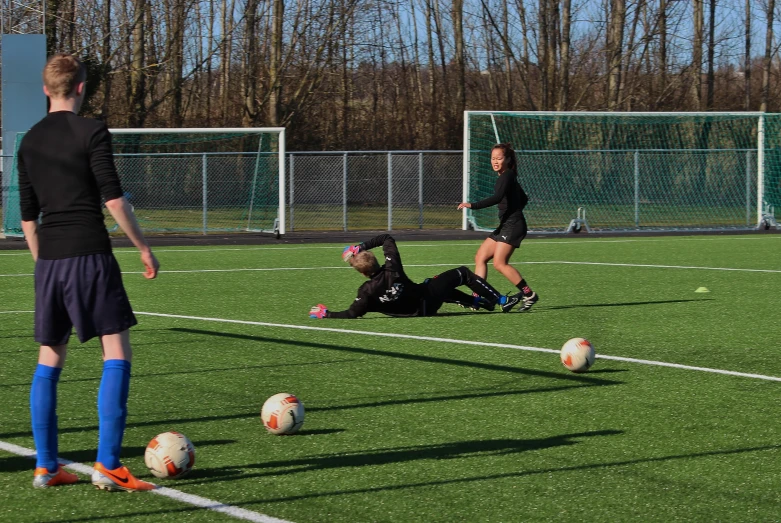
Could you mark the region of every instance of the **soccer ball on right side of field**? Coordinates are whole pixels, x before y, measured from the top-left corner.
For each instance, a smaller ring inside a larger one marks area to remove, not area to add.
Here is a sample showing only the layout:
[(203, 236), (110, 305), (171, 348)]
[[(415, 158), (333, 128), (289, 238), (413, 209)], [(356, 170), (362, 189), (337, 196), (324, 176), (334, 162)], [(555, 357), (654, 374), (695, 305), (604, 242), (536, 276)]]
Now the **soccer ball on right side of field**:
[(195, 449), (191, 441), (184, 435), (178, 432), (170, 431), (158, 435), (150, 441), (145, 451), (144, 460), (147, 467), (156, 478), (181, 478), (191, 471), (195, 463)]
[(272, 396), (266, 400), (261, 409), (261, 418), (266, 429), (273, 434), (282, 435), (288, 435), (296, 433), (301, 427), (304, 421), (304, 408), (303, 404), (296, 396), (286, 393), (280, 393)]
[(593, 345), (587, 340), (583, 338), (572, 338), (565, 343), (562, 348), (560, 354), (562, 364), (568, 369), (573, 372), (578, 373), (586, 372), (593, 364), (595, 360), (595, 351)]

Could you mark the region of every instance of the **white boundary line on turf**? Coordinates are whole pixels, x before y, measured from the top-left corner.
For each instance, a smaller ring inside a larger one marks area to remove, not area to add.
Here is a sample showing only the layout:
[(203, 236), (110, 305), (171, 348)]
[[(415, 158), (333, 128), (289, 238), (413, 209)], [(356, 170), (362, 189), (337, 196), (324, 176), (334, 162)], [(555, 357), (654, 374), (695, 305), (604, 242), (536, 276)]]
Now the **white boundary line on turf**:
[(0, 311), (0, 314), (15, 314), (30, 313), (34, 313), (34, 311), (29, 311), (26, 310), (22, 311)]
[[(545, 244), (549, 245), (570, 244), (578, 244), (585, 245), (605, 243), (633, 243), (656, 242), (699, 241), (734, 241), (757, 240), (770, 238), (781, 239), (781, 235), (761, 235), (759, 236), (738, 236), (701, 238), (697, 237), (642, 238), (610, 239), (593, 239), (583, 238), (575, 240), (537, 240), (532, 237), (528, 238), (533, 245)], [(180, 252), (189, 253), (224, 251), (253, 251), (276, 250), (296, 250), (335, 249), (339, 247), (314, 245), (301, 246), (295, 245), (280, 247), (271, 247), (265, 246), (257, 247), (223, 248), (219, 247), (215, 248), (206, 247), (197, 249), (154, 248), (155, 253), (163, 252), (172, 253)], [(414, 243), (418, 240), (403, 240), (404, 248), (429, 247), (474, 246), (482, 245), (478, 243), (451, 243), (451, 240), (440, 240), (445, 244), (422, 244)], [(128, 247), (118, 247), (114, 249), (114, 254), (129, 254), (138, 253), (136, 249)], [(30, 256), (29, 251), (25, 249), (21, 252), (0, 253), (0, 256)]]
[[(689, 266), (621, 263), (574, 261), (532, 261), (520, 262), (519, 265), (595, 265), (600, 266), (675, 269), (722, 271), (763, 273), (781, 273), (781, 270), (773, 269), (734, 268), (724, 267)], [(159, 274), (219, 273), (250, 272), (285, 271), (296, 271), (340, 269), (351, 269), (346, 265), (340, 266), (296, 267), (254, 268), (222, 269), (163, 270)], [(457, 267), (458, 263), (441, 263), (439, 264), (405, 264), (405, 267)], [(33, 273), (23, 273), (21, 274), (0, 274), (0, 277), (32, 277)], [(143, 271), (123, 271), (122, 274), (143, 274)], [(468, 266), (470, 264), (459, 264)]]
[[(508, 344), (423, 336), (365, 331), (286, 324), (194, 316), (146, 312), (135, 312), (135, 314), (157, 317), (216, 322), (303, 330), (333, 332), (344, 334), (355, 334), (362, 335), (447, 343), (466, 345), (503, 348), (526, 351), (559, 354), (560, 350)], [(781, 377), (693, 366), (657, 361), (597, 354), (597, 358), (601, 359), (695, 371), (772, 381), (781, 382)]]
[[(238, 519), (262, 523), (291, 523), (291, 522), (230, 505), (206, 498), (186, 493), (167, 487), (161, 487), (149, 492), (173, 499), (177, 501), (228, 515)], [(21, 456), (31, 458), (35, 457), (36, 451), (0, 440), (0, 450)], [(81, 463), (58, 458), (59, 463), (67, 468), (88, 476), (92, 474), (93, 468)]]

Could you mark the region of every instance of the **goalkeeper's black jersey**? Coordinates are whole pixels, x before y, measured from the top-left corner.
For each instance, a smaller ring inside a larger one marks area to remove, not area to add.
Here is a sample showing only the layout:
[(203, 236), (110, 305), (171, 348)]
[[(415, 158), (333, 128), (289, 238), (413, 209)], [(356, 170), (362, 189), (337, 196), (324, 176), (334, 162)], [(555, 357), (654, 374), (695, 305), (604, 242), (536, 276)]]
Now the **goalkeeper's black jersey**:
[(380, 270), (359, 288), (357, 296), (348, 310), (336, 312), (328, 312), (327, 318), (356, 318), (362, 316), (368, 312), (377, 312), (392, 316), (416, 316), (424, 314), (424, 291), (423, 285), (412, 282), (405, 274), (395, 240), (388, 234), (383, 234), (361, 244), (361, 250), (368, 250), (382, 245), (385, 261)]

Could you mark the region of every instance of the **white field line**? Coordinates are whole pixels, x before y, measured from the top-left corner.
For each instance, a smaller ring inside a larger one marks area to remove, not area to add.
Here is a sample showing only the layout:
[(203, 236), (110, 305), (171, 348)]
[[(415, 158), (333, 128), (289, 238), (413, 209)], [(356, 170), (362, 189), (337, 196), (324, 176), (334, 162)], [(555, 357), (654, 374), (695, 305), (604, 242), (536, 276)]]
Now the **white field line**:
[[(573, 265), (590, 265), (620, 267), (625, 267), (698, 270), (744, 272), (767, 273), (781, 273), (781, 270), (773, 269), (763, 269), (692, 266), (644, 264), (574, 261), (553, 261), (528, 261), (517, 263), (521, 265), (548, 265), (552, 264)], [(223, 269), (161, 270), (159, 274), (217, 273), (248, 272), (314, 270), (351, 269), (346, 265), (338, 266), (298, 267), (253, 268)], [(458, 263), (441, 263), (439, 264), (405, 264), (405, 267), (458, 267)], [(0, 274), (0, 277), (32, 277), (33, 273), (23, 273), (21, 274)], [(143, 274), (143, 271), (123, 271), (122, 274)], [(460, 265), (470, 266), (469, 262)]]
[[(263, 523), (291, 523), (288, 521), (276, 518), (202, 497), (186, 493), (167, 487), (161, 487), (149, 492), (173, 499), (177, 501), (225, 514), (241, 520)], [(6, 442), (0, 440), (0, 449), (13, 454), (30, 458), (34, 458), (37, 453), (33, 450)], [(91, 477), (93, 468), (84, 464), (58, 458), (59, 463), (65, 467), (81, 474)]]
[[(698, 238), (692, 237), (648, 238), (600, 239), (589, 239), (585, 238), (574, 240), (536, 240), (532, 238), (528, 239), (529, 243), (536, 245), (544, 244), (555, 245), (564, 245), (575, 244), (586, 245), (606, 243), (637, 243), (660, 242), (699, 241), (753, 241), (771, 238), (776, 239), (781, 239), (781, 235), (762, 235), (758, 236), (739, 236)], [(273, 247), (264, 246), (260, 247), (214, 248), (205, 247), (201, 249), (186, 249), (164, 248), (154, 249), (155, 253), (163, 252), (170, 253), (182, 252), (186, 253), (201, 252), (206, 253), (220, 251), (254, 251), (277, 250), (294, 250), (335, 249), (339, 247), (314, 245), (289, 245), (291, 246)], [(446, 240), (439, 244), (424, 244), (414, 243), (416, 240), (406, 240), (401, 242), (406, 249), (421, 247), (434, 247), (438, 248), (468, 246), (478, 246), (482, 243), (452, 243)], [(137, 250), (130, 248), (115, 248), (114, 254), (137, 254)], [(0, 253), (0, 256), (30, 256), (29, 251), (24, 250), (20, 252)]]
[[(204, 317), (146, 312), (136, 312), (136, 314), (149, 316), (237, 324), (326, 332), (406, 339), (486, 347), (507, 348), (516, 350), (559, 354), (560, 350), (544, 348), (498, 343), (412, 335), (393, 333), (387, 333), (298, 325)], [(597, 358), (601, 359), (695, 371), (772, 381), (781, 382), (781, 377), (693, 366), (657, 361), (597, 354)]]
[(0, 311), (0, 314), (17, 314), (30, 313), (34, 313), (34, 311), (27, 311), (22, 310), (18, 311)]

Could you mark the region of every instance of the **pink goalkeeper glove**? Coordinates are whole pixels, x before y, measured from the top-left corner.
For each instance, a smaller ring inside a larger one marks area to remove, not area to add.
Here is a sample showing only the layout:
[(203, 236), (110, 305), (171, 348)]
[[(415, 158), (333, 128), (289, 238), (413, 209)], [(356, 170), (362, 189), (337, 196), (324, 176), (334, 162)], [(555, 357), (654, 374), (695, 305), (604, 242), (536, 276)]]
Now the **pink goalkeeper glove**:
[(343, 260), (348, 263), (351, 258), (356, 254), (360, 252), (360, 245), (355, 245), (353, 246), (348, 246), (344, 248), (342, 255)]
[(310, 309), (309, 316), (311, 318), (317, 319), (321, 319), (325, 318), (328, 311), (327, 307), (322, 304), (318, 304)]

